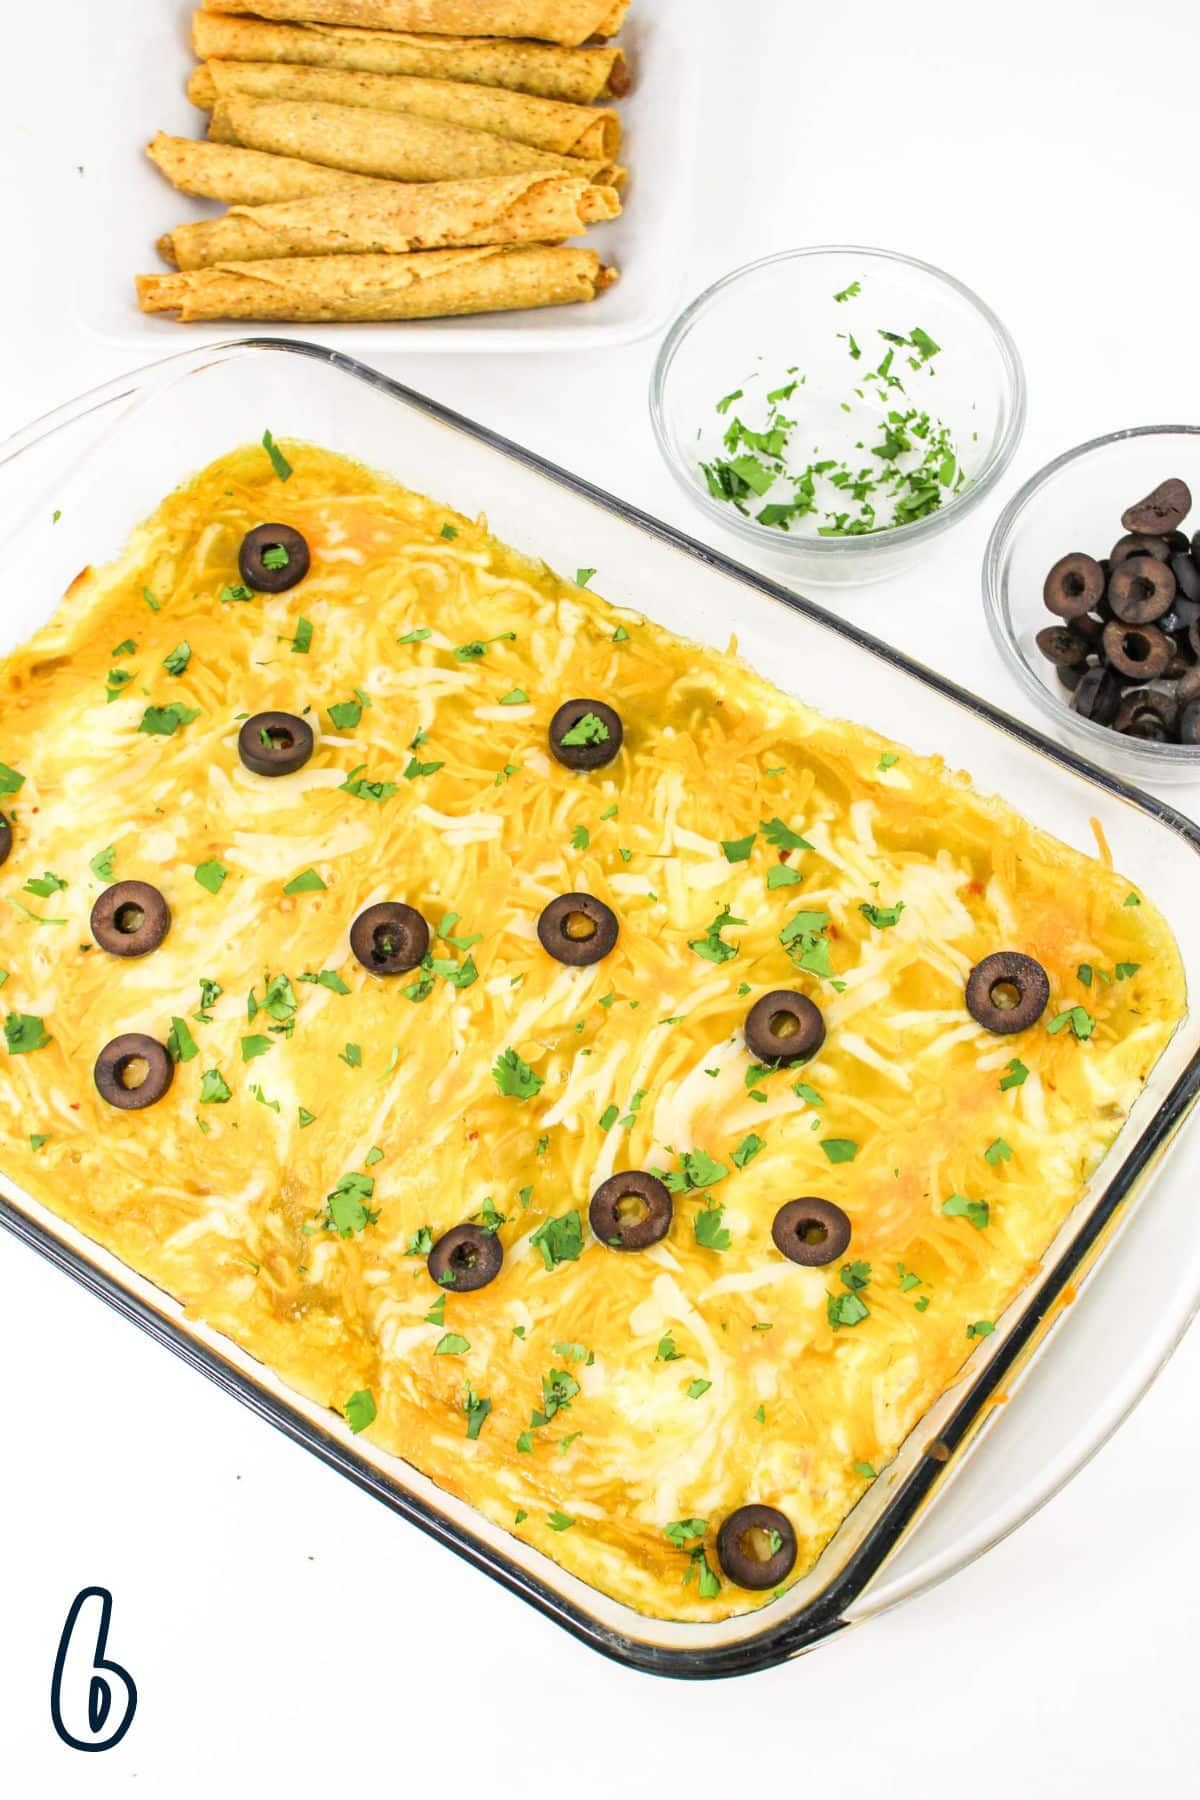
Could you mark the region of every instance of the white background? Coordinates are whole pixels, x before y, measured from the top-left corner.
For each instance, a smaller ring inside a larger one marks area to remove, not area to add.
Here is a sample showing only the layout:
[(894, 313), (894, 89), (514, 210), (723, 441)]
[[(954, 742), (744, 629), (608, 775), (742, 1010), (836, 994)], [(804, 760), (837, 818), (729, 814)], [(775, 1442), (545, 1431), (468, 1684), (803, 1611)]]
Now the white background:
[[(1200, 1753), (1195, 1641), (1198, 1339), (1194, 1332), (1134, 1418), (1063, 1496), (983, 1561), (936, 1592), (780, 1671), (708, 1688), (656, 1682), (607, 1665), (324, 1470), (7, 1238), (0, 1247), (0, 1783), (13, 1796), (347, 1794), (360, 1788), (588, 1800), (610, 1795), (884, 1791), (893, 1796), (1193, 1796)], [(994, 304), (1023, 349), (1030, 386), (1030, 425), (1004, 489), (913, 578), (837, 601), (856, 619), (1017, 710), (1018, 698), (985, 639), (977, 588), (982, 543), (1000, 502), (1050, 454), (1112, 426), (1200, 416), (1196, 351), (1200, 240), (1196, 222), (1200, 13), (1191, 0), (1008, 0), (1008, 4), (695, 0), (721, 6), (728, 46), (705, 80), (699, 208), (682, 291), (689, 295), (734, 264), (787, 245), (846, 240), (897, 247), (952, 269)], [(1, 3), (0, 160), (5, 246), (0, 283), (0, 433), (136, 361), (93, 340), (75, 323), (74, 290), (90, 278), (77, 250), (84, 209), (105, 208), (74, 113), (85, 84), (105, 79), (74, 47), (70, 6)], [(645, 410), (654, 343), (569, 360), (447, 356), (385, 359), (390, 372), (703, 536), (656, 459)], [(131, 1735), (111, 1754), (84, 1757), (57, 1744), (47, 1716), (48, 1673), (69, 1600), (93, 1581), (115, 1591), (112, 1653), (136, 1673), (142, 1701)], [(1195, 1132), (1175, 1150), (1186, 1183), (1200, 1151)], [(151, 93), (137, 135), (157, 122)]]

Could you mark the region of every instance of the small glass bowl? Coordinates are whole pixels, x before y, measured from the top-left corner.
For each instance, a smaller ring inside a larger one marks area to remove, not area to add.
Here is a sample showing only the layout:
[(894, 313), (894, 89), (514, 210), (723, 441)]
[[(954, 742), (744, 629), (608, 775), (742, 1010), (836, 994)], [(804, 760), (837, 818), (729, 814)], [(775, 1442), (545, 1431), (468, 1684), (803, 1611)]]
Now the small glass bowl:
[[(1019, 442), (1025, 419), (1025, 375), (1014, 343), (996, 315), (966, 286), (930, 264), (880, 249), (828, 246), (782, 252), (731, 272), (700, 295), (675, 321), (661, 346), (652, 375), (650, 406), (653, 430), (667, 466), (686, 494), (712, 522), (756, 548), (758, 559), (810, 584), (864, 583), (880, 579), (916, 560), (925, 545), (975, 509), (1003, 474)], [(852, 399), (863, 372), (876, 366), (888, 347), (880, 331), (907, 334), (919, 327), (942, 347), (918, 383), (900, 361), (911, 403), (926, 406), (948, 425), (969, 481), (934, 512), (914, 522), (856, 536), (820, 537), (821, 514), (811, 514), (789, 531), (765, 525), (710, 494), (699, 462), (721, 448), (721, 436), (731, 417), (716, 412), (717, 400), (761, 374), (771, 384), (788, 382), (792, 368), (805, 378), (789, 405), (836, 428), (841, 402)], [(856, 282), (861, 290), (847, 302), (834, 298)], [(851, 360), (850, 333), (862, 348), (862, 359)]]
[[(1127, 429), (1094, 439), (1057, 457), (1026, 482), (1004, 509), (989, 538), (983, 565), (983, 596), (988, 623), (995, 641), (1020, 685), (1055, 725), (1058, 737), (1078, 746), (1103, 767), (1134, 780), (1164, 783), (1200, 780), (1200, 747), (1133, 739), (1081, 716), (1071, 709), (1070, 695), (1035, 645), (1035, 634), (1044, 626), (1060, 622), (1043, 605), (1044, 576), (1061, 556), (1080, 549), (1100, 559), (1123, 534), (1120, 514), (1167, 477), (1181, 477), (1200, 500), (1200, 426), (1166, 425)], [(1199, 514), (1184, 521), (1189, 533), (1200, 524)]]

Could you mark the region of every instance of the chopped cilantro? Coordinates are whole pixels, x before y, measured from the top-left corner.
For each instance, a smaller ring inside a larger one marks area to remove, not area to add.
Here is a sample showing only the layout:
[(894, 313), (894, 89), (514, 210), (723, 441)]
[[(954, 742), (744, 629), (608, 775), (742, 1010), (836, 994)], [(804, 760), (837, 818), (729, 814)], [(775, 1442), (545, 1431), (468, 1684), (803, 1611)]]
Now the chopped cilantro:
[(1051, 1035), (1056, 1034), (1069, 1026), (1077, 1040), (1088, 1040), (1094, 1032), (1096, 1021), (1082, 1005), (1075, 1005), (1058, 1014), (1054, 1019), (1048, 1022), (1046, 1029)]
[(464, 1405), (467, 1421), (466, 1435), (469, 1440), (477, 1440), (485, 1422), (492, 1409), (492, 1402), (489, 1398), (476, 1396), (470, 1383), (467, 1383)]
[(214, 1068), (204, 1072), (201, 1081), (200, 1102), (204, 1104), (227, 1103), (231, 1098), (231, 1090), (218, 1069)]
[(721, 935), (726, 926), (743, 926), (747, 921), (735, 917), (726, 904), (710, 923), (703, 938), (688, 941), (688, 946), (699, 956), (715, 964), (721, 964), (736, 956), (738, 947), (726, 942)]
[(755, 1133), (751, 1132), (731, 1153), (731, 1159), (737, 1168), (744, 1168), (765, 1146), (765, 1141)]
[[(368, 767), (365, 763), (356, 766), (339, 787), (339, 791), (345, 791), (362, 799), (381, 803), (389, 799), (398, 791), (397, 784), (385, 781), (372, 781), (362, 776), (361, 771)], [(424, 769), (417, 765), (417, 772), (422, 773), (430, 772), (442, 764), (436, 764)]]
[(1030, 1071), (1019, 1059), (1013, 1058), (1008, 1064), (1005, 1073), (1002, 1077), (999, 1084), (1001, 1091), (1022, 1086), (1028, 1077)]
[(575, 582), (576, 586), (586, 587), (597, 571), (595, 568), (580, 568), (576, 571)]
[(30, 1053), (46, 1046), (52, 1040), (45, 1030), (43, 1021), (39, 1016), (12, 1012), (5, 1016), (4, 1033), (7, 1050), (12, 1055)]
[(268, 429), (264, 433), (261, 441), (268, 454), (275, 473), (281, 482), (286, 482), (291, 476), (293, 472), (292, 467), (285, 457)]
[(503, 706), (511, 706), (528, 703), (528, 696), (524, 689), (516, 687), (500, 698), (499, 704)]
[(839, 1164), (853, 1161), (857, 1155), (858, 1145), (852, 1140), (835, 1138), (821, 1139), (821, 1146), (831, 1164)]
[(703, 1396), (712, 1386), (711, 1381), (699, 1378), (692, 1381), (688, 1386), (686, 1390), (687, 1397), (694, 1400)]
[(170, 736), (175, 734), (179, 729), (199, 716), (199, 708), (188, 708), (176, 702), (163, 707), (147, 706), (137, 731), (150, 735)]
[(872, 926), (881, 929), (892, 927), (897, 923), (905, 907), (905, 901), (900, 901), (891, 907), (883, 907), (865, 902), (859, 903), (859, 910)]
[(512, 1048), (506, 1048), (498, 1056), (492, 1070), (493, 1078), (501, 1094), (523, 1100), (536, 1096), (544, 1084), (544, 1079), (536, 1074), (517, 1054)]
[(296, 620), (296, 630), (291, 642), (291, 654), (308, 654), (310, 650), (313, 636), (313, 626), (311, 620), (302, 616)]
[(996, 1138), (984, 1152), (985, 1159), (991, 1166), (996, 1167), (1001, 1162), (1012, 1158), (1013, 1152), (1010, 1145), (1002, 1138)]
[(854, 280), (843, 290), (834, 295), (835, 302), (844, 303), (857, 296), (861, 293), (861, 284), (858, 280)]
[(320, 875), (313, 869), (309, 868), (286, 883), (283, 888), (284, 895), (292, 895), (326, 890), (326, 884)]
[(267, 1053), (272, 1047), (272, 1040), (268, 1037), (261, 1035), (248, 1035), (241, 1038), (241, 1050), (243, 1063), (247, 1063)]
[(784, 850), (812, 850), (814, 846), (776, 816), (771, 819), (760, 822), (760, 827), (767, 842), (777, 849)]
[(550, 1271), (561, 1263), (578, 1260), (583, 1250), (583, 1238), (580, 1214), (576, 1209), (563, 1215), (546, 1219), (530, 1238), (530, 1243), (540, 1251), (546, 1271)]
[[(458, 1355), (465, 1354), (470, 1348), (469, 1341), (460, 1335), (450, 1332), (446, 1332), (435, 1346), (434, 1355)], [(444, 1302), (445, 1295), (441, 1297)]]
[(377, 1416), (376, 1403), (370, 1390), (364, 1389), (357, 1391), (350, 1396), (342, 1409), (344, 1418), (351, 1431), (357, 1435), (371, 1425)]
[(992, 1334), (995, 1330), (994, 1322), (986, 1319), (982, 1319), (966, 1325), (966, 1334), (969, 1339), (982, 1339)]
[(175, 1064), (189, 1061), (198, 1054), (198, 1048), (185, 1020), (177, 1016), (172, 1016), (171, 1025), (166, 1046)]
[(556, 1510), (547, 1515), (547, 1523), (554, 1532), (563, 1532), (571, 1528), (577, 1522), (573, 1517), (559, 1510)]
[(599, 716), (587, 710), (560, 738), (559, 742), (564, 746), (584, 746), (605, 743), (611, 738), (609, 728)]
[(731, 1235), (723, 1223), (725, 1206), (710, 1201), (693, 1218), (693, 1228), (696, 1241), (702, 1247), (721, 1252), (728, 1250), (732, 1242)]
[(167, 672), (175, 676), (182, 676), (190, 661), (192, 652), (188, 643), (184, 641), (175, 647), (163, 661), (162, 665)]
[(951, 1217), (965, 1217), (975, 1229), (982, 1230), (989, 1224), (989, 1204), (985, 1201), (976, 1201), (959, 1194), (954, 1194), (942, 1203), (941, 1210), (944, 1215)]
[(721, 847), (727, 861), (732, 865), (749, 859), (757, 834), (753, 832), (746, 837), (736, 840), (721, 840)]
[(355, 1171), (350, 1171), (341, 1177), (335, 1187), (326, 1197), (326, 1209), (320, 1223), (327, 1230), (333, 1231), (344, 1240), (378, 1221), (379, 1211), (370, 1208), (366, 1203), (374, 1196), (374, 1178)]
[(660, 1340), (656, 1350), (655, 1361), (669, 1362), (683, 1359), (674, 1342), (672, 1331), (668, 1331)]

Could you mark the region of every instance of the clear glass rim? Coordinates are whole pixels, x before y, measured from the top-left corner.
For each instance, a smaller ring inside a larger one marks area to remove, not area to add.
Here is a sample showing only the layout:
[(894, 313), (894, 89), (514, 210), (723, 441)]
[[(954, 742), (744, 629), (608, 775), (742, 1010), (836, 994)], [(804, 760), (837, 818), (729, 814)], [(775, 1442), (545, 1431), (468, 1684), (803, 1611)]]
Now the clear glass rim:
[[(846, 244), (825, 244), (773, 253), (733, 269), (705, 289), (675, 317), (657, 353), (651, 377), (649, 404), (652, 429), (659, 452), (678, 485), (707, 516), (747, 541), (782, 552), (816, 556), (834, 562), (852, 556), (879, 555), (895, 547), (916, 545), (938, 534), (972, 511), (992, 490), (1011, 462), (1024, 429), (1027, 407), (1025, 371), (1015, 341), (995, 311), (967, 285), (935, 264), (881, 247)], [(696, 322), (726, 290), (744, 279), (774, 266), (829, 256), (869, 258), (930, 277), (963, 299), (989, 329), (1004, 371), (1006, 389), (998, 441), (974, 481), (925, 518), (874, 533), (842, 538), (792, 537), (741, 517), (733, 508), (720, 505), (693, 481), (681, 464), (671, 440), (665, 413), (666, 386), (674, 359)]]
[(1122, 761), (1150, 777), (1164, 768), (1191, 768), (1200, 776), (1200, 747), (1132, 739), (1079, 715), (1040, 681), (1019, 648), (1009, 605), (1006, 558), (1026, 510), (1052, 478), (1064, 468), (1114, 444), (1140, 438), (1168, 435), (1200, 437), (1200, 425), (1155, 424), (1123, 428), (1098, 436), (1062, 452), (1032, 475), (1008, 502), (992, 529), (985, 551), (982, 568), (982, 589), (985, 613), (992, 638), (1025, 692), (1038, 704), (1044, 714), (1094, 748), (1095, 760), (1103, 766), (1118, 747)]

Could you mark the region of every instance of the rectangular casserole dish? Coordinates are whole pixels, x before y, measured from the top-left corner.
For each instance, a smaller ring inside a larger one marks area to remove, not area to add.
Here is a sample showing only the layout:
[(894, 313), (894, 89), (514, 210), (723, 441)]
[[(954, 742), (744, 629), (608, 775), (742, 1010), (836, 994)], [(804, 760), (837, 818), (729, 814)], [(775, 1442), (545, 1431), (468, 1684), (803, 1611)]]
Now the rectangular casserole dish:
[[(308, 439), (377, 466), (468, 514), (485, 513), (496, 535), (563, 570), (584, 562), (600, 567), (605, 593), (685, 637), (722, 645), (735, 629), (743, 655), (772, 679), (829, 713), (850, 712), (924, 753), (941, 753), (1053, 834), (1087, 851), (1098, 819), (1120, 867), (1159, 904), (1176, 932), (1189, 981), (1200, 974), (1200, 927), (1179, 902), (1191, 886), (1200, 834), (1182, 817), (1115, 782), (838, 620), (367, 369), (314, 345), (250, 340), (189, 352), (115, 386), (109, 405), (131, 394), (128, 406), (8, 542), (3, 560), (12, 607), (4, 631), (7, 645), (44, 620), (81, 566), (106, 559), (170, 487), (226, 448), (263, 432)], [(992, 1403), (1045, 1340), (1060, 1298), (1096, 1261), (1147, 1173), (1200, 1091), (1200, 1028), (1185, 1018), (1125, 1126), (1047, 1254), (1041, 1269), (845, 1521), (810, 1574), (762, 1611), (707, 1625), (653, 1620), (607, 1599), (310, 1404), (218, 1334), (185, 1318), (179, 1305), (9, 1185), (0, 1221), (311, 1450), (594, 1646), (643, 1670), (693, 1677), (732, 1674), (778, 1662), (837, 1630), (926, 1503), (996, 1413)]]

